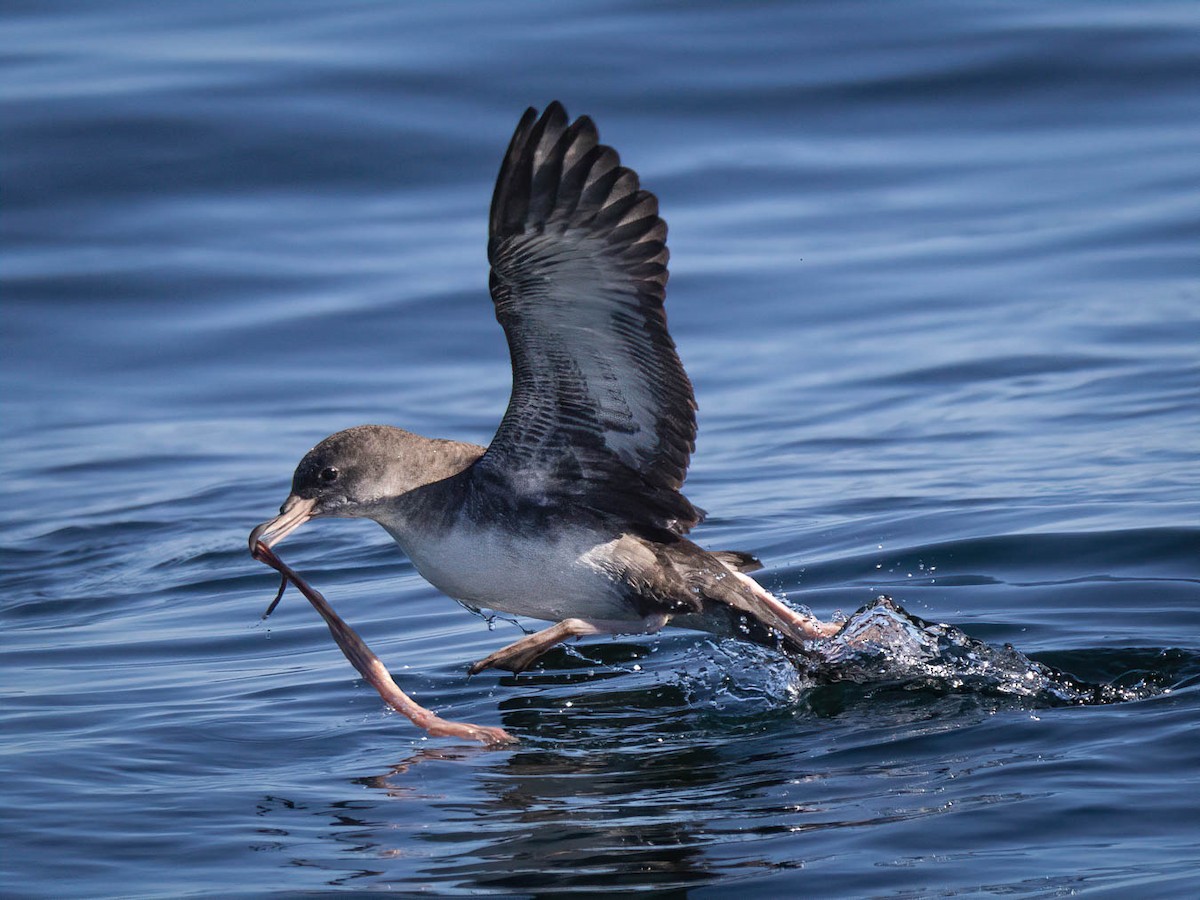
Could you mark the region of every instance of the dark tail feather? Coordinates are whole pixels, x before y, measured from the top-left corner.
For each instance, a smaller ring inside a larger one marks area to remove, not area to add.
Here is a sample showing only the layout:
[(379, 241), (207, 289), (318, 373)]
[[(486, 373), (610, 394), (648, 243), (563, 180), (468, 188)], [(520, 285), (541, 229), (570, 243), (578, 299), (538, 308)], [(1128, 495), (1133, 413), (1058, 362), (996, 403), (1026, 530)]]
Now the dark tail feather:
[(762, 562), (752, 555), (741, 551), (710, 551), (712, 556), (718, 558), (721, 562), (742, 573), (748, 573), (757, 571), (763, 568)]

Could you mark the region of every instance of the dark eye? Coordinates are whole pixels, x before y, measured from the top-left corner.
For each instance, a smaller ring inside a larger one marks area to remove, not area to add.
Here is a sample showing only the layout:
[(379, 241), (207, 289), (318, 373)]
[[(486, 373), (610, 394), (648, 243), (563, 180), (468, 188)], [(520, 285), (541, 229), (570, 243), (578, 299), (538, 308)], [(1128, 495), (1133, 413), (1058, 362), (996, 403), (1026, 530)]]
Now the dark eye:
[(339, 470), (334, 467), (325, 467), (319, 474), (319, 478), (322, 482), (331, 483), (337, 480), (339, 476)]

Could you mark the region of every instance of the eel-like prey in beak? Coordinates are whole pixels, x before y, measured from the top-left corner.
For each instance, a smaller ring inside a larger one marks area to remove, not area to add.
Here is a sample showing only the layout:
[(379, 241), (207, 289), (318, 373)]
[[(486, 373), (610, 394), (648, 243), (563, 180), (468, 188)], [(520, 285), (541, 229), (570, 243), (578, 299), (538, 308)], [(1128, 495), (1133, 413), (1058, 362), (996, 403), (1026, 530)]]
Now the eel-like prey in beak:
[(267, 613), (273, 609), (288, 581), (294, 584), (326, 621), (333, 638), (346, 657), (368, 683), (374, 687), (387, 704), (433, 736), (468, 738), (489, 745), (516, 743), (517, 739), (500, 728), (445, 720), (415, 702), (398, 687), (382, 662), (356, 633), (335, 613), (321, 594), (309, 585), (277, 556), (264, 541), (252, 539), (256, 534), (252, 536), (251, 549), (253, 557), (278, 571), (283, 576), (283, 585)]

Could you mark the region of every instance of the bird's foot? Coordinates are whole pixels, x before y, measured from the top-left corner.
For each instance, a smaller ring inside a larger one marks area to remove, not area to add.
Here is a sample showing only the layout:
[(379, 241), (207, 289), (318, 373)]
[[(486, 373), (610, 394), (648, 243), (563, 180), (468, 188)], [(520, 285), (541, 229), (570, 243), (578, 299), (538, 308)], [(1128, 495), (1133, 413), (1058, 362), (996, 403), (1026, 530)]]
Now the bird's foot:
[(842, 630), (844, 626), (845, 622), (817, 622), (814, 627), (817, 632), (820, 639), (828, 638), (834, 636)]
[(516, 674), (524, 671), (528, 668), (548, 649), (540, 646), (522, 652), (516, 649), (522, 641), (501, 649), (474, 663), (468, 669), (468, 675), (472, 676), (491, 668), (503, 670)]

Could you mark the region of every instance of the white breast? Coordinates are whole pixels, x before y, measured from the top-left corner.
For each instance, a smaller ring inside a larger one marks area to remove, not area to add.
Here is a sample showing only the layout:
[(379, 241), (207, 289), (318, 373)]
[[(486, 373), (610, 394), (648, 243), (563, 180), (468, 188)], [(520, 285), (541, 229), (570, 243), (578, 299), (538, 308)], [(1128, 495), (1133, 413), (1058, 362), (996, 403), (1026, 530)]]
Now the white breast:
[(423, 577), (447, 595), (477, 607), (550, 621), (570, 618), (621, 620), (639, 618), (603, 564), (605, 545), (580, 533), (519, 535), (494, 527), (473, 528), (459, 527), (439, 535), (399, 534), (388, 528)]

